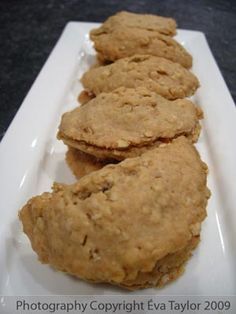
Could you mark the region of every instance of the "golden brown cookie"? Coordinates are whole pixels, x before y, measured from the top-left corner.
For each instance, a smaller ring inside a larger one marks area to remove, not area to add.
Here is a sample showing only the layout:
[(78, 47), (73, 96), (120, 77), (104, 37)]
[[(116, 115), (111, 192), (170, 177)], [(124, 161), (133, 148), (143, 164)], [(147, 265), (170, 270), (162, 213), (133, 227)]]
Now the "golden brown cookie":
[(82, 279), (94, 282), (106, 282), (130, 289), (135, 289), (162, 285), (174, 279), (182, 272), (184, 264), (199, 241), (199, 235), (201, 223), (206, 216), (206, 205), (210, 194), (206, 184), (206, 166), (200, 159), (196, 150), (185, 137), (181, 137), (168, 144), (148, 152), (139, 157), (128, 159), (116, 165), (109, 165), (84, 177), (75, 184), (71, 185), (65, 185), (55, 184), (52, 193), (45, 193), (30, 200), (22, 209), (19, 214), (25, 232), (29, 238), (33, 249), (38, 255), (40, 261), (51, 265), (57, 269), (66, 272)]
[(92, 155), (100, 159), (106, 159), (110, 158), (119, 160), (140, 155), (145, 151), (153, 148), (164, 142), (167, 142), (179, 136), (184, 135), (189, 138), (194, 142), (197, 140), (200, 130), (199, 119), (202, 118), (202, 111), (190, 101), (185, 99), (170, 101), (142, 87), (134, 89), (120, 88), (110, 93), (102, 93), (84, 105), (64, 114), (59, 129), (58, 138), (63, 140), (66, 145), (70, 146)]
[(162, 34), (172, 36), (176, 34), (176, 22), (174, 19), (150, 14), (140, 14), (123, 11), (115, 14), (116, 15), (111, 16), (98, 28), (91, 31), (91, 36), (97, 36), (105, 32), (109, 32), (122, 26), (125, 26), (129, 28), (136, 28), (156, 31)]
[(91, 69), (84, 73), (81, 79), (81, 83), (82, 83), (87, 92), (82, 92), (80, 98), (81, 103), (85, 103), (96, 95), (102, 92), (110, 92), (117, 88), (122, 87), (134, 88), (135, 87), (143, 86), (170, 100), (188, 97), (194, 94), (194, 93), (199, 86), (199, 82), (195, 75), (180, 65), (163, 58), (146, 55), (134, 55), (134, 56), (118, 60), (114, 63), (106, 66), (102, 66)]
[(102, 62), (107, 61), (112, 61), (137, 54), (143, 54), (152, 55), (165, 58), (177, 63), (178, 63), (187, 68), (191, 68), (192, 64), (192, 57), (185, 49), (185, 48), (172, 38), (168, 36), (163, 35), (156, 31), (136, 28), (131, 28), (124, 26), (120, 26), (120, 27), (111, 31), (97, 34), (92, 31), (90, 34), (90, 38), (94, 43), (94, 47), (98, 54), (98, 57)]
[(100, 160), (93, 156), (85, 153), (77, 149), (68, 146), (68, 150), (66, 154), (66, 161), (76, 178), (80, 179), (81, 177), (86, 175), (92, 172), (100, 169), (106, 165), (110, 163), (117, 163), (117, 161), (115, 160)]

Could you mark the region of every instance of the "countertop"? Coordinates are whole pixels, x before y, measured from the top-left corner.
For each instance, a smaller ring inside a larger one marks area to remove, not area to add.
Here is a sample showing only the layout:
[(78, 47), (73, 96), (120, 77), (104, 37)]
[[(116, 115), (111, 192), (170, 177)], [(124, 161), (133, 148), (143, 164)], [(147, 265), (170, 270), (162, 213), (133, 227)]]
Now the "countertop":
[(149, 0), (124, 1), (106, 0), (99, 1), (85, 0), (57, 0), (40, 1), (32, 0), (1, 0), (0, 5), (0, 36), (1, 40), (0, 59), (0, 89), (1, 93), (0, 102), (0, 139), (2, 138), (32, 84), (55, 44), (65, 25), (69, 21), (85, 21), (102, 22), (109, 16), (120, 10), (125, 10), (142, 13), (152, 13), (165, 16), (170, 16), (176, 19), (179, 28), (203, 31), (206, 36), (211, 49), (232, 95), (236, 102), (236, 2), (224, 0), (189, 0), (183, 1), (165, 0), (161, 1)]

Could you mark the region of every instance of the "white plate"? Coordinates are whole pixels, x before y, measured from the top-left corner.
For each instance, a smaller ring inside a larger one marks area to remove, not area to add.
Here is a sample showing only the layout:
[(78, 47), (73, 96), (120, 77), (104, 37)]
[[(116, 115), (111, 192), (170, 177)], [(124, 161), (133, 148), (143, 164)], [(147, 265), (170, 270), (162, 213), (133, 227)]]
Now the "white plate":
[[(4, 295), (91, 294), (119, 294), (127, 292), (108, 285), (97, 285), (86, 283), (54, 270), (47, 265), (40, 264), (26, 237), (23, 233), (17, 217), (17, 212), (29, 197), (50, 189), (53, 180), (68, 183), (75, 181), (64, 161), (65, 146), (55, 138), (61, 114), (76, 105), (76, 97), (81, 87), (78, 83), (78, 77), (91, 63), (94, 53), (88, 38), (88, 31), (99, 24), (89, 23), (71, 22), (66, 27), (60, 39), (24, 101), (0, 145), (0, 189), (1, 193), (0, 248), (0, 294)], [(202, 133), (197, 146), (203, 159), (208, 163), (210, 171), (208, 184), (212, 192), (208, 207), (208, 217), (203, 224), (201, 243), (188, 263), (184, 275), (174, 282), (161, 289), (151, 289), (140, 291), (139, 294), (202, 295), (220, 295), (235, 294), (236, 290), (235, 266), (236, 262), (236, 203), (235, 198), (236, 164), (236, 149), (235, 145), (236, 127), (236, 113), (234, 104), (202, 33), (193, 31), (179, 30), (177, 38), (193, 56), (194, 62), (193, 71), (200, 79), (201, 87), (192, 99), (203, 108), (205, 115)]]

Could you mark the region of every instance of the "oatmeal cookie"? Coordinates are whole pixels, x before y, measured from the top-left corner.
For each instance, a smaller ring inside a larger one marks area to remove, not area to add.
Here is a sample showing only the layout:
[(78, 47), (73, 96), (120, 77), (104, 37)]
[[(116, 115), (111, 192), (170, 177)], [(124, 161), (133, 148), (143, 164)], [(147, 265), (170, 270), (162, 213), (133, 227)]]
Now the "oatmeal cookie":
[(98, 28), (91, 31), (91, 37), (97, 36), (105, 32), (109, 32), (122, 26), (125, 26), (131, 28), (136, 28), (156, 31), (162, 34), (172, 36), (176, 35), (176, 22), (174, 19), (150, 14), (140, 14), (123, 11), (115, 14), (116, 15), (111, 16)]
[(62, 139), (66, 145), (73, 147), (101, 159), (111, 159), (122, 160), (128, 157), (134, 157), (139, 155), (147, 150), (152, 149), (164, 142), (168, 142), (179, 136), (184, 135), (194, 142), (197, 140), (200, 130), (199, 119), (202, 118), (202, 111), (190, 101), (185, 99), (170, 101), (142, 87), (132, 89), (120, 88), (110, 93), (101, 93), (95, 98), (88, 102), (85, 106), (79, 107), (63, 115), (58, 134), (58, 139)]
[(131, 28), (124, 26), (120, 26), (119, 28), (109, 31), (96, 34), (92, 31), (90, 35), (91, 40), (94, 42), (94, 47), (98, 54), (98, 58), (103, 62), (112, 61), (137, 54), (147, 54), (165, 58), (177, 63), (178, 63), (187, 68), (191, 68), (192, 64), (192, 56), (186, 51), (184, 47), (175, 40), (169, 36), (163, 35), (156, 31), (137, 28)]
[(118, 60), (112, 64), (91, 69), (84, 73), (81, 79), (81, 82), (85, 89), (80, 96), (81, 103), (85, 103), (95, 96), (102, 92), (110, 92), (119, 87), (126, 87), (131, 88), (143, 86), (170, 100), (188, 97), (194, 94), (199, 86), (199, 81), (195, 75), (180, 65), (163, 58), (147, 55), (134, 55), (134, 56)]
[(69, 167), (72, 171), (76, 178), (80, 179), (83, 176), (89, 174), (89, 173), (100, 169), (106, 165), (110, 163), (117, 163), (117, 161), (115, 160), (110, 159), (104, 160), (100, 160), (97, 158), (91, 155), (85, 153), (79, 150), (72, 147), (68, 147), (68, 150), (66, 154), (66, 161)]
[(201, 223), (206, 216), (206, 205), (210, 194), (206, 184), (207, 167), (200, 159), (199, 155), (193, 145), (184, 137), (180, 137), (169, 144), (165, 144), (138, 157), (126, 160), (116, 165), (109, 165), (84, 177), (73, 185), (67, 185), (55, 184), (52, 193), (45, 193), (30, 200), (21, 210), (19, 214), (25, 232), (29, 238), (33, 249), (37, 254), (40, 261), (51, 265), (56, 269), (70, 274), (82, 279), (94, 282), (106, 282), (129, 289), (136, 289), (163, 285), (179, 276), (183, 272), (184, 264), (199, 241)]

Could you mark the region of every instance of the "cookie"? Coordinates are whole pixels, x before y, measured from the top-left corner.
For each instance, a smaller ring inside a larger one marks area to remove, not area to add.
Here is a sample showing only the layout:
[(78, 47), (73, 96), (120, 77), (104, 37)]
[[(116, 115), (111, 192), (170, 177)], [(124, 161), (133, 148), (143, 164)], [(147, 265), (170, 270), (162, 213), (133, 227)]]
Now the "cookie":
[(58, 138), (63, 140), (66, 145), (70, 146), (101, 159), (111, 159), (122, 160), (126, 158), (138, 156), (147, 150), (152, 149), (164, 142), (168, 142), (179, 136), (184, 135), (194, 142), (197, 140), (200, 130), (199, 119), (202, 118), (202, 111), (190, 101), (185, 99), (180, 100), (170, 101), (155, 93), (150, 91), (142, 87), (132, 89), (120, 88), (110, 93), (102, 93), (84, 105), (64, 114), (59, 127)]
[(109, 32), (122, 26), (125, 26), (129, 28), (136, 28), (156, 31), (162, 34), (172, 36), (176, 34), (176, 22), (174, 19), (150, 14), (140, 14), (123, 11), (115, 14), (116, 15), (111, 16), (98, 28), (91, 31), (91, 37), (100, 35), (100, 34)]
[(96, 34), (92, 31), (90, 34), (90, 38), (94, 43), (94, 47), (98, 54), (98, 58), (103, 62), (108, 61), (112, 61), (137, 54), (147, 54), (165, 58), (177, 63), (178, 63), (187, 68), (191, 68), (192, 64), (192, 57), (179, 43), (169, 36), (163, 35), (156, 31), (137, 28), (131, 28), (124, 26), (120, 26), (120, 27), (111, 31)]
[(134, 56), (118, 60), (112, 64), (91, 69), (84, 73), (81, 79), (81, 82), (86, 90), (86, 92), (82, 92), (80, 99), (81, 103), (85, 103), (96, 95), (102, 92), (110, 92), (119, 87), (127, 87), (131, 88), (143, 86), (153, 91), (170, 100), (188, 97), (194, 94), (194, 93), (199, 86), (199, 82), (195, 75), (180, 65), (163, 58), (146, 55), (134, 55)]
[(55, 184), (52, 193), (45, 193), (32, 199), (20, 210), (19, 217), (22, 222), (24, 231), (29, 238), (33, 249), (37, 254), (41, 263), (51, 264), (54, 268), (88, 281), (109, 283), (129, 289), (137, 289), (147, 287), (160, 286), (178, 277), (183, 272), (184, 264), (199, 241), (201, 223), (206, 216), (206, 205), (210, 194), (206, 184), (207, 167), (201, 160), (196, 150), (185, 137), (180, 137), (170, 144), (166, 144), (146, 153), (139, 157), (128, 159), (116, 165), (109, 165), (84, 177), (73, 185), (67, 185)]
[(115, 160), (100, 160), (93, 156), (85, 153), (77, 149), (70, 147), (69, 147), (67, 152), (66, 155), (66, 161), (69, 167), (72, 171), (76, 178), (80, 179), (82, 177), (92, 172), (100, 169), (106, 165), (110, 163), (117, 163), (117, 161)]

